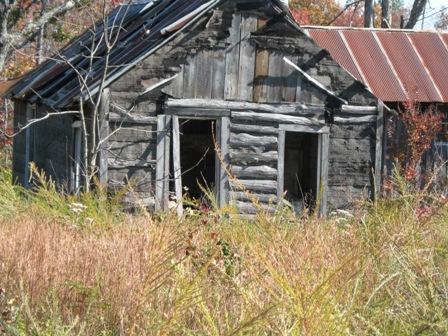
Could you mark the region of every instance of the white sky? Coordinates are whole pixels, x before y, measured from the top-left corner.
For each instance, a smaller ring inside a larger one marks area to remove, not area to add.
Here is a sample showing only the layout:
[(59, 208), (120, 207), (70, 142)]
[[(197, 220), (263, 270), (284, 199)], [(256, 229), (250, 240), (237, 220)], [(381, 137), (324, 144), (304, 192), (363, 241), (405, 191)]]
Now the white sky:
[[(437, 20), (439, 15), (438, 15), (443, 8), (448, 8), (448, 0), (429, 0), (429, 4), (427, 5), (425, 14), (425, 18), (423, 22), (423, 29), (434, 29), (434, 24)], [(419, 21), (415, 27), (415, 29), (422, 29), (422, 21)], [(409, 3), (408, 7), (411, 7), (413, 1), (408, 0), (407, 3)]]

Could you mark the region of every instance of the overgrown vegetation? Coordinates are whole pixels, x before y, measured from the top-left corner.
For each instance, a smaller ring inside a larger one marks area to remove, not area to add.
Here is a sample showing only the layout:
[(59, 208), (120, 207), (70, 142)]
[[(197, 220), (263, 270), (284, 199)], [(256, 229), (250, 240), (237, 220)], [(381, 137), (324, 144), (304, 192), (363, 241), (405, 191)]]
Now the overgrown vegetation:
[(145, 211), (132, 215), (119, 212), (118, 206), (99, 191), (71, 198), (58, 193), (53, 183), (46, 181), (44, 175), (34, 177), (41, 182), (31, 195), (10, 183), (9, 170), (2, 170), (0, 185), (0, 311), (1, 335), (229, 335), (440, 335), (448, 333), (448, 277), (447, 268), (448, 238), (446, 231), (448, 212), (445, 198), (413, 189), (412, 184), (397, 172), (394, 177), (395, 193), (389, 198), (361, 204), (354, 213), (336, 212), (327, 219), (296, 219), (288, 209), (280, 209), (274, 214), (260, 212), (254, 220), (242, 219), (230, 208), (220, 210), (202, 207), (179, 218), (173, 213), (148, 215)]

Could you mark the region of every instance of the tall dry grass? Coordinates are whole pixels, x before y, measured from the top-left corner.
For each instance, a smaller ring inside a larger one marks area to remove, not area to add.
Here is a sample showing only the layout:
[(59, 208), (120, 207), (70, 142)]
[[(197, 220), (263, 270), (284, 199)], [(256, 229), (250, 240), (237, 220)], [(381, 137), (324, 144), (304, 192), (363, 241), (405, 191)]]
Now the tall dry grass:
[(24, 192), (9, 184), (6, 177), (0, 186), (2, 194), (0, 210), (0, 332), (9, 335), (329, 335), (443, 335), (448, 333), (447, 210), (446, 201), (435, 195), (401, 192), (393, 197), (365, 204), (352, 214), (337, 212), (328, 219), (296, 219), (288, 209), (280, 209), (274, 214), (260, 212), (253, 220), (243, 219), (226, 210), (200, 209), (178, 219), (174, 214), (140, 215), (131, 216), (119, 212), (105, 199), (81, 196), (82, 211), (74, 211), (73, 200), (58, 194), (52, 185), (44, 185), (31, 196), (22, 197)]

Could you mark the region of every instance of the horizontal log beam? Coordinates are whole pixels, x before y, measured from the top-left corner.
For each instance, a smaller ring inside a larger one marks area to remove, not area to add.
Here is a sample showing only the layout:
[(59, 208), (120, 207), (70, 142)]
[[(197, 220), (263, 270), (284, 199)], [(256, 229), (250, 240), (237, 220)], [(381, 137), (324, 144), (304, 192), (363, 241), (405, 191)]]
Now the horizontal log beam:
[(248, 112), (236, 112), (232, 111), (232, 118), (245, 120), (260, 121), (280, 123), (302, 125), (312, 125), (323, 126), (325, 125), (325, 121), (323, 116), (317, 119), (317, 118), (304, 117), (292, 116), (281, 114), (270, 113)]
[(202, 99), (170, 99), (166, 102), (166, 106), (170, 108), (182, 108), (189, 107), (201, 109), (225, 109), (233, 111), (245, 111), (249, 110), (282, 114), (320, 114), (325, 112), (325, 105), (307, 105), (299, 103), (292, 104), (288, 103), (264, 104), (244, 102), (226, 101)]
[(377, 106), (362, 106), (346, 105), (342, 105), (341, 110), (341, 112), (357, 114), (365, 114), (367, 115), (372, 114), (376, 114), (378, 113), (378, 109)]
[(230, 140), (230, 146), (234, 147), (261, 146), (277, 146), (277, 137), (271, 136), (254, 136), (249, 134), (243, 133), (236, 134), (232, 134)]
[(271, 151), (263, 153), (252, 153), (234, 152), (233, 153), (231, 149), (230, 155), (230, 159), (232, 164), (239, 163), (276, 163), (277, 161), (278, 156), (278, 152), (276, 151)]
[(348, 117), (334, 117), (334, 124), (338, 125), (339, 124), (357, 124), (372, 123), (377, 121), (377, 116), (375, 115), (368, 115), (370, 116), (356, 117), (352, 117), (354, 116)]
[(279, 130), (275, 127), (268, 126), (248, 125), (231, 123), (230, 128), (231, 132), (236, 133), (242, 132), (243, 133), (267, 134), (278, 134)]
[(108, 167), (111, 169), (120, 169), (134, 167), (142, 168), (155, 166), (156, 164), (156, 160), (146, 160), (148, 161), (140, 160), (127, 160), (112, 158), (108, 158)]
[(238, 178), (254, 178), (273, 179), (277, 179), (277, 169), (270, 167), (266, 165), (256, 166), (244, 166), (232, 165), (231, 172)]
[(138, 124), (153, 125), (157, 124), (157, 117), (150, 117), (134, 115), (129, 114), (125, 115), (120, 114), (111, 112), (109, 112), (109, 122), (128, 123)]
[(277, 181), (267, 180), (238, 180), (238, 182), (235, 182), (231, 181), (230, 183), (231, 189), (236, 190), (241, 190), (241, 184), (247, 190), (251, 192), (260, 192), (266, 194), (276, 194), (277, 190)]

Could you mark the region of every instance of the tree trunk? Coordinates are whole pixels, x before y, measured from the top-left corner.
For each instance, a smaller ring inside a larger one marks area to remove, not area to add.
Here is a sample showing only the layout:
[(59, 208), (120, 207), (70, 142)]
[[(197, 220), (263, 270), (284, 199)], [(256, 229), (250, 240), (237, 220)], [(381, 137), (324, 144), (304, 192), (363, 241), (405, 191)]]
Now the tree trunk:
[(373, 24), (374, 8), (374, 1), (372, 0), (365, 0), (365, 14), (364, 27), (371, 28), (373, 28)]
[(391, 28), (392, 24), (392, 0), (382, 0), (382, 11), (381, 28)]
[(411, 12), (408, 23), (406, 24), (405, 29), (413, 29), (415, 26), (419, 18), (422, 14), (426, 6), (427, 2), (427, 0), (415, 0), (413, 4)]

